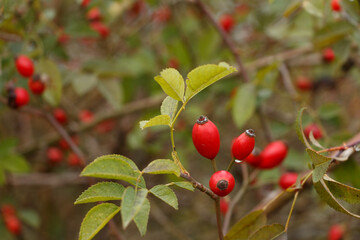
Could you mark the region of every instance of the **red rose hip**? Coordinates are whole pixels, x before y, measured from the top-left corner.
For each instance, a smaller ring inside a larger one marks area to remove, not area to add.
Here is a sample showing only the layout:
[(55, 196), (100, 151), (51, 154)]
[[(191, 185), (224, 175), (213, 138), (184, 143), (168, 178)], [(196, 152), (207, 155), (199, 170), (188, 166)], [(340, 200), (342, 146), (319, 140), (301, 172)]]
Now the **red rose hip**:
[(50, 162), (55, 164), (61, 162), (63, 157), (63, 153), (62, 152), (59, 148), (55, 147), (50, 147), (47, 151), (47, 157)]
[(37, 75), (29, 79), (28, 82), (29, 87), (33, 94), (40, 95), (44, 92), (45, 88), (45, 84), (42, 80), (39, 75)]
[(90, 9), (87, 13), (87, 19), (90, 21), (100, 21), (102, 18), (102, 16), (99, 8), (98, 7), (94, 7)]
[(312, 89), (313, 85), (311, 81), (306, 77), (301, 76), (297, 78), (296, 83), (297, 88), (302, 91), (308, 91)]
[(281, 164), (286, 157), (287, 155), (288, 148), (284, 142), (279, 140), (280, 141), (274, 141), (267, 145), (260, 155), (262, 160), (258, 166), (259, 168), (264, 169), (270, 169), (275, 167)]
[(229, 33), (233, 28), (235, 24), (235, 22), (232, 16), (228, 14), (223, 14), (225, 15), (221, 16), (220, 21), (220, 26), (222, 27), (224, 31)]
[(24, 55), (20, 55), (16, 58), (15, 63), (18, 73), (24, 77), (30, 77), (33, 75), (34, 71), (34, 67), (33, 63), (31, 59)]
[(328, 240), (341, 240), (344, 234), (344, 227), (342, 225), (338, 224), (335, 224), (331, 226), (328, 233)]
[(221, 198), (220, 201), (220, 212), (224, 215), (226, 215), (227, 211), (228, 213), (229, 205), (229, 201), (225, 198)]
[(93, 121), (94, 117), (94, 115), (91, 111), (87, 110), (82, 110), (79, 114), (79, 118), (81, 122), (85, 123), (89, 123)]
[(206, 158), (210, 159), (214, 159), (217, 155), (219, 151), (220, 145), (220, 138), (218, 130), (215, 124), (210, 121), (206, 116), (200, 116), (199, 118), (193, 127), (192, 132), (192, 137), (193, 143), (195, 147), (200, 154)]
[(30, 99), (29, 95), (26, 89), (19, 87), (18, 87), (14, 89), (9, 89), (8, 94), (8, 105), (13, 108), (18, 108), (27, 105)]
[(326, 48), (325, 50), (324, 48), (322, 55), (323, 53), (323, 61), (327, 62), (328, 63), (332, 62), (335, 58), (335, 54), (333, 50), (330, 48)]
[(67, 116), (64, 110), (60, 108), (56, 108), (55, 110), (54, 108), (53, 114), (54, 118), (61, 124), (66, 124), (67, 122)]
[(255, 131), (251, 129), (248, 129), (234, 140), (232, 146), (232, 154), (236, 159), (241, 160), (245, 159), (248, 155), (250, 155), (254, 148), (255, 144)]
[(323, 134), (321, 130), (317, 125), (313, 123), (314, 124), (310, 124), (305, 127), (304, 132), (305, 135), (308, 139), (310, 135), (310, 134), (311, 130), (315, 139), (321, 139), (323, 136)]
[(280, 177), (279, 182), (279, 186), (284, 190), (288, 189), (290, 187), (295, 184), (297, 179), (298, 175), (297, 173), (287, 172), (289, 173), (285, 173)]
[(223, 170), (214, 173), (211, 177), (209, 183), (210, 189), (217, 195), (221, 197), (228, 195), (233, 189), (235, 184), (235, 180), (231, 173), (227, 171)]
[(337, 12), (341, 11), (341, 9), (340, 0), (332, 0), (331, 3), (331, 7), (333, 11)]
[(244, 159), (242, 160), (245, 162), (253, 166), (253, 167), (257, 167), (260, 163), (261, 161), (261, 157), (260, 152), (259, 152), (254, 149), (250, 155), (249, 155)]
[(21, 232), (21, 224), (19, 220), (16, 216), (8, 216), (4, 218), (5, 225), (8, 230), (14, 235), (19, 235)]
[(81, 164), (81, 159), (74, 153), (70, 153), (67, 160), (68, 160), (68, 164), (71, 166), (80, 166)]

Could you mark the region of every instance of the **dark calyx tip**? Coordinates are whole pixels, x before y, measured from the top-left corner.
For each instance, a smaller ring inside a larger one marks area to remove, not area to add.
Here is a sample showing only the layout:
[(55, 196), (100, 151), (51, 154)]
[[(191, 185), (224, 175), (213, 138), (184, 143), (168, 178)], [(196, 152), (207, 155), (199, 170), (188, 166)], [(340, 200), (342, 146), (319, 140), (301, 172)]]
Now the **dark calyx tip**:
[(201, 125), (204, 124), (208, 122), (208, 117), (202, 115), (197, 119), (197, 123)]
[(217, 184), (217, 188), (221, 190), (222, 191), (227, 189), (229, 184), (228, 181), (224, 180), (220, 180)]
[(247, 129), (245, 132), (247, 136), (251, 137), (255, 137), (256, 135), (255, 136), (255, 131), (252, 129)]

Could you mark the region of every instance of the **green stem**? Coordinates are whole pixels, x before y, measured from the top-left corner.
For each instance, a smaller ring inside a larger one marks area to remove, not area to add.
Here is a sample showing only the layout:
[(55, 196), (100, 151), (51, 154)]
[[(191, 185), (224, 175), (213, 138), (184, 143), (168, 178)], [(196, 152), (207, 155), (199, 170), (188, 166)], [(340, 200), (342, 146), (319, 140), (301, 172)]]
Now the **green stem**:
[(212, 164), (214, 172), (217, 172), (217, 168), (215, 159), (211, 159)]
[(294, 196), (294, 199), (289, 213), (286, 223), (284, 232), (287, 232), (288, 227), (291, 217), (295, 204), (296, 201), (299, 193), (299, 191), (297, 191)]
[(172, 150), (175, 151), (174, 132), (173, 134), (174, 130), (174, 125), (181, 112), (185, 109), (185, 106), (187, 102), (184, 102), (182, 106), (177, 113), (174, 118), (170, 127), (171, 140), (172, 146)]
[(232, 155), (232, 159), (227, 168), (227, 170), (229, 173), (231, 169), (235, 162), (235, 160), (233, 156)]

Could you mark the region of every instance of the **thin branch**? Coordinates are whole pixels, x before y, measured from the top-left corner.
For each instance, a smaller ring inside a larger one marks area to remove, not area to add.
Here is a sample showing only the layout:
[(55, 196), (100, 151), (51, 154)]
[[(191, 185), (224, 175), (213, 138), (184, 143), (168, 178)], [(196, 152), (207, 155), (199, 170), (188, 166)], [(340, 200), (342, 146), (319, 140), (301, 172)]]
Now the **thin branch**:
[(18, 174), (12, 174), (7, 176), (7, 185), (14, 186), (27, 186), (36, 187), (43, 186), (60, 187), (66, 185), (84, 185), (88, 184), (87, 178), (80, 177), (78, 172), (68, 172), (66, 173), (40, 173)]
[(284, 63), (282, 63), (278, 68), (280, 72), (282, 77), (281, 78), (285, 87), (285, 88), (294, 100), (298, 99), (298, 95), (294, 86), (291, 80), (291, 77), (288, 69)]
[(215, 200), (219, 198), (216, 194), (215, 194), (209, 189), (189, 175), (190, 174), (181, 173), (180, 176), (186, 180), (192, 183), (194, 187), (205, 193), (210, 197)]
[(220, 207), (220, 199), (218, 198), (214, 200), (216, 212), (217, 226), (218, 228), (219, 240), (224, 240), (224, 236), (222, 226), (221, 212)]
[(239, 73), (242, 77), (244, 82), (249, 82), (250, 80), (247, 73), (242, 61), (240, 57), (240, 55), (233, 41), (230, 37), (223, 29), (218, 23), (215, 19), (213, 15), (205, 4), (200, 0), (195, 0), (196, 3), (201, 11), (204, 13), (211, 23), (213, 25), (220, 35), (223, 41), (233, 55), (240, 71)]

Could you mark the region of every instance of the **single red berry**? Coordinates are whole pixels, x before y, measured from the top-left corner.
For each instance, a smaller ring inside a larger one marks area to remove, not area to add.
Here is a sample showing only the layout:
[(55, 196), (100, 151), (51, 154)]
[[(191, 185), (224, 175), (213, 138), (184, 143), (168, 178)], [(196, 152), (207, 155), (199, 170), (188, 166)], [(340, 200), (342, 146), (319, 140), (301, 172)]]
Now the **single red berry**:
[[(59, 142), (59, 147), (63, 149), (64, 150), (66, 150), (70, 148), (70, 147), (68, 143), (65, 139), (60, 139)], [(77, 135), (73, 135), (75, 136), (71, 136), (72, 141), (77, 145), (79, 144), (79, 139)]]
[(66, 124), (67, 122), (67, 116), (64, 110), (60, 108), (56, 108), (55, 110), (54, 108), (53, 114), (54, 118), (61, 124)]
[(106, 120), (98, 124), (95, 128), (95, 130), (99, 133), (106, 133), (111, 131), (115, 128), (116, 124), (116, 122), (112, 119), (108, 119), (110, 120)]
[(58, 36), (58, 39), (57, 39), (60, 44), (65, 44), (69, 41), (70, 37), (69, 35), (63, 32)]
[(68, 156), (68, 164), (71, 166), (80, 166), (81, 164), (81, 159), (74, 153), (70, 153)]
[(102, 16), (99, 8), (98, 7), (94, 7), (90, 9), (87, 13), (87, 19), (90, 21), (100, 21), (102, 18)]
[(85, 123), (89, 123), (93, 121), (94, 117), (94, 115), (91, 111), (87, 110), (82, 110), (79, 114), (79, 118), (81, 122)]
[(29, 78), (28, 83), (29, 87), (33, 94), (40, 95), (44, 92), (45, 88), (45, 84), (42, 80), (39, 75), (32, 76), (34, 77)]
[(14, 235), (19, 235), (21, 232), (21, 224), (19, 220), (16, 216), (8, 216), (4, 218), (5, 225), (9, 232), (10, 232)]
[(139, 15), (141, 12), (145, 10), (146, 6), (146, 4), (144, 0), (138, 0), (134, 2), (130, 8), (130, 10), (129, 10), (131, 15), (135, 17)]
[(34, 65), (31, 59), (24, 55), (20, 55), (16, 58), (15, 63), (16, 67), (20, 75), (21, 75), (24, 77), (30, 77), (33, 75), (34, 71)]
[(297, 173), (288, 172), (288, 173), (283, 173), (279, 180), (279, 186), (284, 190), (288, 189), (290, 187), (295, 184), (297, 179), (298, 175)]
[(344, 227), (342, 225), (338, 224), (335, 224), (331, 226), (328, 233), (328, 240), (341, 240), (344, 234)]
[(304, 133), (307, 138), (309, 138), (310, 134), (311, 130), (315, 139), (321, 139), (323, 136), (321, 129), (315, 124), (313, 123), (308, 125), (307, 125), (304, 130)]
[(168, 62), (168, 64), (167, 64), (169, 68), (173, 68), (178, 69), (179, 67), (179, 61), (175, 58), (171, 58)]
[(331, 7), (333, 11), (337, 12), (341, 11), (341, 9), (340, 0), (332, 0), (331, 3)]
[(232, 146), (232, 154), (236, 159), (241, 160), (245, 159), (253, 150), (255, 145), (255, 131), (251, 129), (248, 129), (234, 140)]
[(55, 147), (50, 147), (47, 151), (47, 157), (50, 162), (54, 164), (61, 162), (63, 158), (63, 154), (61, 150), (59, 148)]
[(225, 14), (221, 16), (220, 21), (220, 26), (222, 27), (225, 32), (229, 33), (233, 28), (235, 24), (235, 22), (232, 16), (228, 14)]
[(209, 120), (206, 116), (200, 116), (197, 121), (194, 125), (192, 131), (192, 137), (193, 143), (198, 152), (203, 156), (209, 159), (214, 159), (218, 153), (220, 148), (220, 138), (218, 130), (215, 124)]
[(221, 198), (220, 201), (220, 210), (223, 215), (226, 215), (227, 211), (228, 213), (229, 206), (229, 202), (227, 198)]
[(275, 167), (281, 164), (286, 157), (287, 155), (288, 148), (284, 142), (279, 140), (280, 141), (276, 141), (269, 143), (261, 153), (260, 155), (261, 157), (261, 161), (258, 167), (262, 169), (270, 169)]
[(15, 212), (15, 208), (11, 205), (7, 204), (6, 205), (2, 205), (1, 208), (1, 213), (4, 219), (5, 218), (8, 216), (15, 216), (16, 210)]
[(158, 22), (166, 22), (170, 20), (171, 16), (171, 10), (168, 6), (164, 5), (156, 10), (153, 14), (153, 19)]
[(328, 63), (332, 62), (335, 58), (335, 54), (334, 52), (331, 48), (327, 48), (323, 50), (323, 60)]
[(209, 183), (210, 189), (217, 195), (221, 197), (228, 195), (233, 189), (235, 184), (235, 180), (231, 173), (227, 171), (223, 170), (214, 173), (211, 177)]
[(81, 7), (85, 7), (84, 8), (88, 6), (90, 2), (90, 0), (82, 0), (81, 5)]
[(106, 38), (109, 35), (110, 31), (108, 27), (101, 22), (95, 21), (90, 24), (90, 26), (94, 31), (98, 32), (98, 33), (102, 38)]
[(308, 91), (312, 89), (313, 85), (310, 79), (306, 77), (301, 76), (297, 78), (296, 83), (297, 88), (302, 91)]
[(8, 97), (9, 105), (12, 107), (16, 108), (21, 107), (28, 104), (28, 103), (30, 99), (29, 95), (26, 89), (20, 87), (16, 87), (14, 90), (9, 92), (9, 99)]
[(253, 166), (253, 167), (257, 167), (260, 164), (262, 159), (261, 160), (261, 155), (259, 151), (256, 151), (255, 149), (244, 159), (243, 160), (243, 161)]

